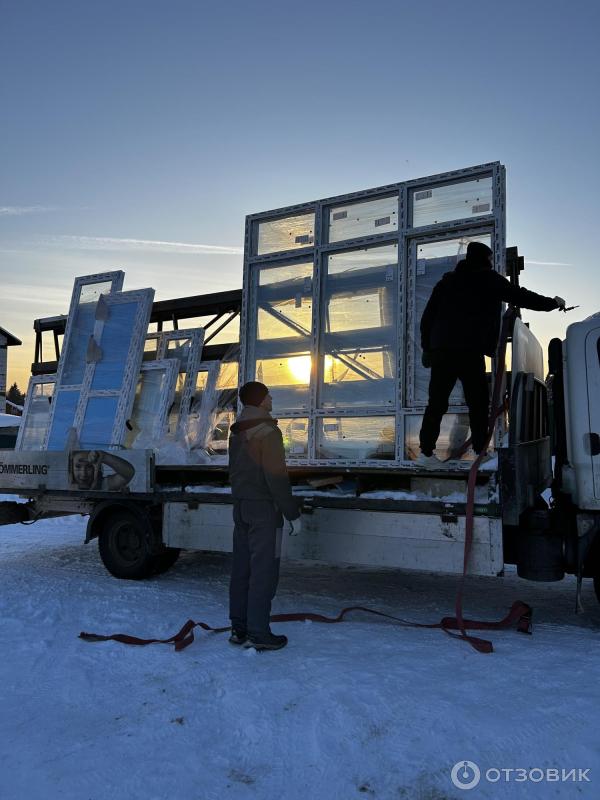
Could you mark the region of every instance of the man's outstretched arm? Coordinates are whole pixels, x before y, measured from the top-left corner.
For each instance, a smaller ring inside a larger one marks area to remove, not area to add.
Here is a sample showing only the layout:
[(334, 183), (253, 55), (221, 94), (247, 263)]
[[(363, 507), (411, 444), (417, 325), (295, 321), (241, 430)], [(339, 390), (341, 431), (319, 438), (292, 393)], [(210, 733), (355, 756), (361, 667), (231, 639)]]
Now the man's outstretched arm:
[(553, 298), (536, 293), (523, 287), (514, 286), (508, 279), (494, 272), (499, 299), (504, 301), (519, 308), (525, 308), (537, 311), (551, 311), (564, 306), (564, 301), (559, 303), (557, 298)]

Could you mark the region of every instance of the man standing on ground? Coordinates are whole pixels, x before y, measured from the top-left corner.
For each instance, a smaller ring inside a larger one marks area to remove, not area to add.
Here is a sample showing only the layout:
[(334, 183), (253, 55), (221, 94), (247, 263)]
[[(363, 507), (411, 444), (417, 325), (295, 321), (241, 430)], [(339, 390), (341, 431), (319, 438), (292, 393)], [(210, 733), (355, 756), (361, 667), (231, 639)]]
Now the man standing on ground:
[(423, 367), (431, 368), (428, 405), (424, 415), (420, 435), (421, 453), (416, 463), (427, 469), (435, 469), (444, 465), (434, 454), (442, 418), (448, 409), (449, 397), (457, 380), (461, 381), (469, 415), (473, 450), (478, 454), (484, 449), (487, 436), (489, 395), (484, 355), (493, 356), (497, 347), (500, 325), (502, 302), (538, 311), (548, 311), (565, 308), (565, 302), (561, 297), (549, 298), (515, 285), (493, 270), (493, 251), (482, 242), (470, 242), (467, 248), (466, 258), (460, 261), (453, 272), (446, 273), (434, 288), (423, 314), (420, 323)]
[(301, 501), (293, 497), (287, 472), (282, 436), (276, 420), (271, 417), (272, 399), (266, 386), (258, 381), (250, 381), (240, 388), (239, 398), (244, 407), (236, 422), (232, 425), (229, 443), (229, 474), (234, 504), (233, 560), (230, 587), (230, 616), (232, 627), (230, 642), (261, 650), (277, 650), (288, 644), (285, 636), (272, 634), (269, 624), (271, 607), (278, 583), (283, 519), (294, 520), (300, 516)]

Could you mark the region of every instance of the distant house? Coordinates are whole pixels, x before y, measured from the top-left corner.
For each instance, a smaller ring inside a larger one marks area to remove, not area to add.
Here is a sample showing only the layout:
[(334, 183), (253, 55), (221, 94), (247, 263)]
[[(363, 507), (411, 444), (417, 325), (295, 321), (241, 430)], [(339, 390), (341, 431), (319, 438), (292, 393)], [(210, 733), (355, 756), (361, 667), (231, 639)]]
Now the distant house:
[(6, 413), (6, 393), (7, 371), (7, 347), (12, 346), (21, 345), (22, 343), (19, 339), (4, 329), (0, 327), (0, 413)]

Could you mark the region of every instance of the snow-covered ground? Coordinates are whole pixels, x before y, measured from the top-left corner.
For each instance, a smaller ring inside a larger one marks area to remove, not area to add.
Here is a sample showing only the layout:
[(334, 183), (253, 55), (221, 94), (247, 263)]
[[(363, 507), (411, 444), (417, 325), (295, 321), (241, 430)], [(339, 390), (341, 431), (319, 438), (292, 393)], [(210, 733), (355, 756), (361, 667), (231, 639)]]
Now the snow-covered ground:
[[(499, 619), (517, 597), (534, 606), (534, 635), (530, 637), (510, 631), (491, 634), (497, 652), (485, 656), (437, 631), (414, 630), (359, 616), (336, 626), (292, 622), (275, 628), (289, 636), (289, 646), (280, 652), (259, 654), (229, 645), (225, 635), (198, 634), (194, 643), (180, 654), (164, 644), (137, 649), (112, 642), (90, 644), (77, 639), (81, 630), (104, 633), (127, 632), (143, 637), (172, 635), (190, 617), (219, 625), (227, 618), (228, 556), (186, 553), (168, 574), (141, 583), (117, 581), (102, 568), (95, 543), (83, 546), (84, 518), (68, 518), (0, 528), (0, 635), (1, 639), (0, 796), (3, 800), (224, 800), (349, 800), (362, 797), (401, 800), (442, 800), (446, 798), (597, 798), (600, 794), (599, 680), (600, 611), (588, 582), (584, 589), (585, 615), (574, 616), (574, 580), (541, 586), (520, 581), (514, 573), (504, 579), (471, 579), (468, 585), (467, 614)], [(364, 604), (419, 621), (435, 621), (452, 611), (456, 581), (453, 577), (286, 563), (274, 611), (313, 610), (333, 614), (345, 605)], [(589, 782), (521, 782), (524, 772), (502, 773), (499, 782), (485, 780), (487, 770), (509, 770), (588, 769)], [(455, 788), (450, 779), (451, 766), (462, 760), (474, 761), (483, 772), (480, 784), (470, 792)]]

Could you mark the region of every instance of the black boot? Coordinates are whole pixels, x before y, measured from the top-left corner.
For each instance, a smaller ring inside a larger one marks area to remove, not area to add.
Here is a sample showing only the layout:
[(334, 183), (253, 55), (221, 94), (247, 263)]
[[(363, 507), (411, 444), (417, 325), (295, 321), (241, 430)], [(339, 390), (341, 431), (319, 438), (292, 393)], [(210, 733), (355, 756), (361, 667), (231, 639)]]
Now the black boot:
[(247, 631), (244, 629), (232, 627), (231, 633), (229, 638), (229, 642), (233, 644), (239, 645), (243, 645), (247, 640)]
[(276, 635), (270, 632), (258, 635), (253, 634), (249, 634), (244, 646), (248, 648), (252, 647), (258, 651), (267, 650), (277, 650), (286, 646), (288, 641), (287, 637), (284, 635)]

